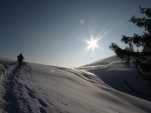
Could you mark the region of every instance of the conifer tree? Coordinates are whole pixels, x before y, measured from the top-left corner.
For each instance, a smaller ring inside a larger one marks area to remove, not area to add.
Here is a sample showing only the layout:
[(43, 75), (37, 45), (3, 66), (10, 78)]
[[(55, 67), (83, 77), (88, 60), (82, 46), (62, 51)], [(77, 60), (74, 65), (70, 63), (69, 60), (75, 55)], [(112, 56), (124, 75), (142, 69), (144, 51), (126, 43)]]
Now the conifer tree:
[(122, 37), (121, 41), (126, 44), (128, 48), (124, 49), (125, 48), (120, 48), (116, 43), (112, 43), (110, 47), (117, 55), (119, 57), (126, 61), (128, 59), (135, 64), (138, 70), (145, 78), (150, 79), (151, 79), (151, 8), (145, 8), (139, 7), (140, 11), (140, 13), (144, 16), (140, 17), (137, 17), (133, 16), (129, 21), (133, 23), (134, 24), (139, 27), (144, 28), (144, 33), (143, 31), (142, 35), (135, 34), (132, 36), (125, 36), (125, 35)]

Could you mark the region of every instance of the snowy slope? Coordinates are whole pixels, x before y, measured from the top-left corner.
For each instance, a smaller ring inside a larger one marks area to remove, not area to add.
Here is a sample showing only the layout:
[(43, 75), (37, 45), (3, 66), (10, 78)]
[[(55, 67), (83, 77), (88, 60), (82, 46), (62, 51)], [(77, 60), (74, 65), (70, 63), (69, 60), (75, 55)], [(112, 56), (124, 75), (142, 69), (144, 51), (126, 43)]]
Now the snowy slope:
[(117, 57), (115, 56), (108, 58), (104, 60), (96, 62), (97, 63), (92, 63), (92, 64), (80, 67), (79, 69), (85, 70), (91, 72), (95, 74), (102, 80), (107, 84), (112, 87), (126, 93), (139, 97), (149, 100), (151, 100), (151, 82), (146, 80), (139, 74), (137, 70), (133, 64), (129, 65), (124, 64), (119, 58), (115, 58)]
[(5, 79), (0, 80), (0, 85), (3, 92), (0, 96), (0, 112), (3, 113), (151, 113), (151, 102), (143, 99), (128, 95), (112, 88), (101, 80), (94, 74), (86, 71), (82, 69), (71, 69), (60, 67), (51, 66), (36, 64), (32, 64), (26, 63), (19, 67), (15, 64), (9, 65), (6, 69)]

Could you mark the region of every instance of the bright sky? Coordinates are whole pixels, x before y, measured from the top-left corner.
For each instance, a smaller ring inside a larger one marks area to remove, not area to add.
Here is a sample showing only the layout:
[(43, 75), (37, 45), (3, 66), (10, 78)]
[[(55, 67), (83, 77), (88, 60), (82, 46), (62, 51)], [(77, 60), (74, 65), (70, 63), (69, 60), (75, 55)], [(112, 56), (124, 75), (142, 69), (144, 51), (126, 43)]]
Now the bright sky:
[[(128, 22), (129, 18), (134, 15), (139, 15), (139, 4), (143, 7), (151, 7), (151, 0), (113, 0), (94, 0), (1, 0), (0, 3), (0, 57), (8, 57), (14, 60), (21, 51), (23, 53), (27, 61), (40, 63), (45, 64), (64, 66), (78, 66), (93, 62), (104, 58), (113, 55), (113, 52), (109, 48), (111, 42), (115, 42), (120, 43), (120, 40), (123, 34), (128, 35), (142, 31), (132, 24)], [(91, 40), (91, 36), (100, 40), (96, 42), (97, 46), (93, 51), (85, 49), (89, 46), (86, 42)]]

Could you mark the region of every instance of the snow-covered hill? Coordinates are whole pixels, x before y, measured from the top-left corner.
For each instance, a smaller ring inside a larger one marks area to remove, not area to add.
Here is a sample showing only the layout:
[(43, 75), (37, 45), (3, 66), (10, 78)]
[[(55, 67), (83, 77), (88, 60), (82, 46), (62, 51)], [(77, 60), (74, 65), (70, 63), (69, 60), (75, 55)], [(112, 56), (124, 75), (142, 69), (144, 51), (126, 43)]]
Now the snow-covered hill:
[[(99, 69), (89, 67), (91, 72), (88, 72), (89, 71), (88, 67), (75, 69), (69, 69), (69, 68), (50, 66), (37, 64), (25, 63), (20, 67), (14, 63), (5, 65), (3, 62), (1, 65), (1, 70), (4, 70), (0, 76), (3, 76), (0, 82), (0, 113), (151, 113), (151, 102), (122, 92), (110, 87), (110, 84), (104, 83), (107, 82), (100, 79), (102, 75), (107, 76), (103, 70), (100, 77), (101, 70), (99, 65)], [(118, 70), (117, 67), (119, 66), (113, 66), (109, 68), (106, 68), (106, 72), (111, 76), (110, 71), (117, 69), (115, 73), (121, 72), (122, 69), (126, 71), (130, 69), (121, 67)], [(92, 73), (95, 70), (96, 75)], [(118, 81), (115, 76), (114, 80)], [(99, 72), (99, 74), (96, 73)]]
[(93, 73), (107, 84), (112, 87), (123, 92), (130, 94), (134, 96), (140, 97), (149, 100), (151, 100), (151, 82), (144, 79), (139, 73), (136, 68), (133, 64), (127, 65), (117, 57), (115, 56), (113, 56), (97, 62), (87, 65), (78, 68), (80, 69), (88, 71)]

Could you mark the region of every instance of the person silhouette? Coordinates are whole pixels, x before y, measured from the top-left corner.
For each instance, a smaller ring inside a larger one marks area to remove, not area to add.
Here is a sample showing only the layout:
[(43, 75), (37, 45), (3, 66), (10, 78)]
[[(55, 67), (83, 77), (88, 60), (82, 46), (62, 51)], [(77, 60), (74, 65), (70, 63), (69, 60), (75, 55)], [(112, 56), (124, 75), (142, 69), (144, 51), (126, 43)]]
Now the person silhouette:
[(21, 52), (17, 57), (17, 59), (19, 66), (22, 65), (24, 58)]

